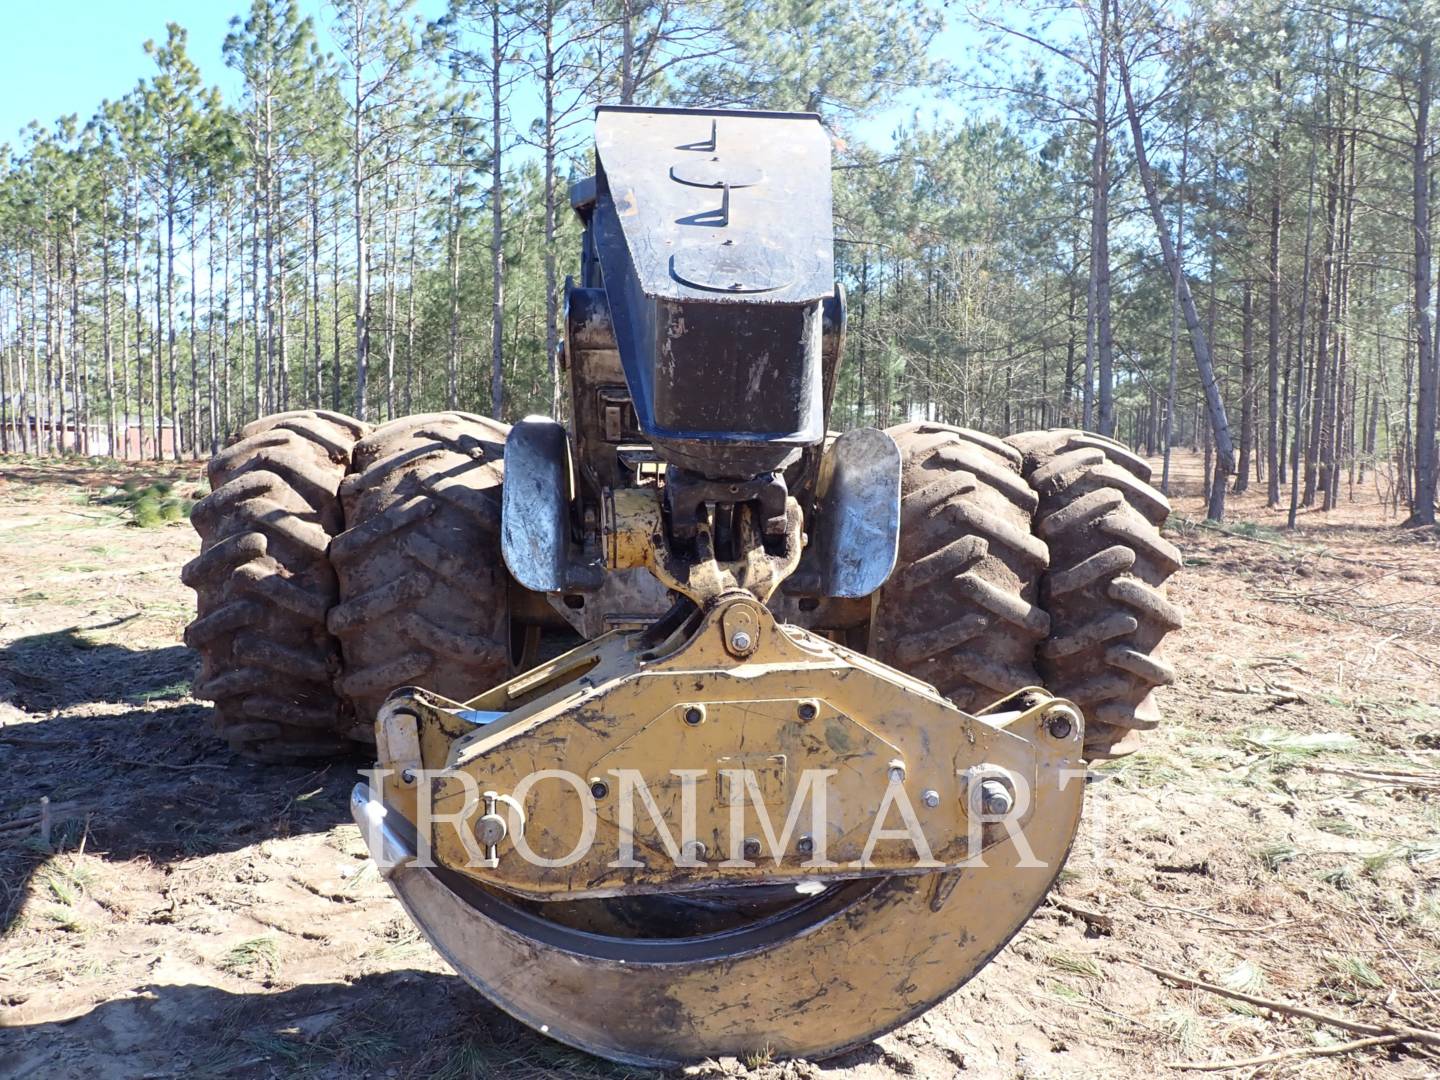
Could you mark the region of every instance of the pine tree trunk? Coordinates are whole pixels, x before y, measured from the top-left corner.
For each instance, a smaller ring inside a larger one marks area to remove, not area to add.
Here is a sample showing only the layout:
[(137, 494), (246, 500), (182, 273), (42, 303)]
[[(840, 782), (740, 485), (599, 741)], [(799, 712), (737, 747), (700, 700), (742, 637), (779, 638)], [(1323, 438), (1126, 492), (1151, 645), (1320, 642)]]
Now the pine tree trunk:
[(405, 370), (404, 413), (409, 414), (414, 411), (415, 341), (416, 313), (416, 285), (417, 263), (418, 210), (421, 199), (421, 171), (417, 169), (414, 174), (415, 183), (411, 208), (407, 286), (406, 349)]
[[(1267, 505), (1272, 508), (1278, 507), (1280, 502), (1281, 446), (1280, 419), (1283, 408), (1280, 389), (1280, 250), (1282, 201), (1281, 132), (1278, 124), (1271, 138), (1272, 177), (1268, 251), (1267, 394), (1267, 428), (1266, 451), (1267, 475)], [(1274, 77), (1276, 91), (1280, 90), (1280, 76), (1278, 71)]]
[(396, 264), (395, 251), (398, 232), (395, 209), (394, 196), (397, 186), (393, 183), (391, 166), (387, 163), (383, 207), (382, 236), (385, 247), (383, 269), (385, 276), (385, 295), (386, 420), (394, 419), (396, 412), (395, 384), (395, 367), (397, 318)]
[(206, 342), (207, 408), (207, 432), (206, 445), (211, 456), (219, 449), (218, 424), (218, 396), (214, 345), (215, 333), (215, 304), (214, 289), (215, 279), (216, 219), (217, 207), (213, 185), (209, 197), (209, 212), (207, 220), (207, 315)]
[(151, 336), (152, 344), (151, 356), (152, 398), (155, 432), (154, 461), (164, 461), (164, 448), (163, 441), (165, 417), (164, 404), (164, 355), (165, 351), (164, 334), (164, 305), (163, 246), (160, 227), (160, 215), (157, 208), (155, 228), (156, 271), (154, 292), (155, 310), (155, 322)]
[(501, 9), (498, 3), (491, 7), (491, 150), (491, 264), (492, 286), (490, 410), (496, 420), (504, 420), (503, 314), (505, 265), (503, 242), (504, 197), (502, 163), (503, 146), (502, 93)]
[(1111, 285), (1109, 239), (1109, 198), (1110, 176), (1109, 166), (1108, 81), (1110, 37), (1107, 4), (1100, 4), (1099, 53), (1095, 79), (1094, 120), (1097, 129), (1094, 167), (1095, 193), (1095, 241), (1097, 251), (1095, 261), (1097, 309), (1096, 314), (1098, 397), (1097, 432), (1111, 436), (1115, 431), (1113, 354), (1113, 336), (1111, 316)]
[(223, 264), (222, 277), (223, 295), (221, 309), (222, 330), (221, 335), (221, 411), (220, 436), (216, 441), (217, 446), (228, 437), (232, 425), (230, 326), (232, 214), (232, 190), (227, 188), (223, 251), (222, 260)]
[(1340, 170), (1343, 164), (1344, 132), (1340, 131), (1335, 138), (1335, 152), (1326, 184), (1326, 238), (1321, 266), (1319, 306), (1311, 381), (1309, 449), (1307, 455), (1305, 489), (1302, 505), (1312, 506), (1322, 480), (1329, 481), (1321, 473), (1326, 422), (1328, 417), (1327, 401), (1331, 391), (1330, 348), (1331, 311), (1338, 225)]
[(252, 201), (251, 228), (251, 324), (253, 359), (253, 387), (254, 405), (253, 414), (256, 419), (271, 411), (271, 400), (268, 395), (265, 357), (266, 353), (265, 334), (266, 322), (262, 317), (262, 302), (260, 261), (262, 249), (260, 241), (261, 219), (260, 198)]
[(1178, 376), (1178, 354), (1180, 319), (1180, 282), (1184, 267), (1185, 215), (1185, 203), (1188, 168), (1189, 130), (1187, 125), (1182, 142), (1182, 156), (1179, 170), (1175, 234), (1176, 262), (1181, 274), (1174, 276), (1172, 284), (1170, 334), (1165, 413), (1162, 444), (1163, 456), (1161, 490), (1169, 496), (1172, 447), (1174, 432), (1173, 422)]
[[(69, 218), (68, 234), (70, 262), (69, 271), (69, 303), (70, 307), (68, 365), (71, 422), (73, 426), (72, 448), (77, 452), (89, 455), (89, 449), (85, 429), (81, 398), (83, 384), (81, 376), (81, 350), (79, 345), (80, 315), (80, 292), (78, 276), (77, 211), (72, 207)], [(61, 395), (63, 408), (67, 371), (65, 361), (62, 357), (61, 370)]]
[(333, 234), (331, 272), (332, 282), (332, 353), (331, 408), (338, 412), (341, 407), (341, 374), (342, 370), (341, 351), (340, 300), (340, 259), (341, 248), (340, 225), (341, 214), (338, 196), (333, 202)]
[(285, 404), (277, 383), (276, 347), (274, 191), (273, 120), (271, 112), (271, 99), (268, 87), (263, 102), (265, 112), (263, 126), (265, 138), (263, 153), (260, 163), (261, 187), (261, 200), (264, 222), (264, 376), (266, 412), (284, 410)]
[(449, 259), (449, 315), (447, 365), (447, 409), (459, 408), (459, 381), (461, 312), (460, 281), (461, 208), (460, 203), (461, 177), (453, 166), (450, 172), (449, 226), (447, 240), (447, 251)]
[[(1067, 307), (1067, 333), (1064, 381), (1061, 394), (1061, 424), (1073, 424), (1072, 416), (1077, 348), (1077, 336), (1075, 330), (1077, 319), (1078, 291), (1074, 269), (1068, 276)], [(1075, 250), (1073, 263), (1078, 266), (1078, 250)]]
[(133, 223), (134, 230), (133, 241), (135, 289), (134, 312), (135, 375), (135, 400), (137, 412), (137, 459), (144, 459), (146, 435), (149, 429), (145, 417), (145, 384), (144, 309), (142, 291), (142, 262), (143, 228), (141, 218), (141, 196), (137, 185)]
[(353, 125), (351, 175), (355, 261), (356, 266), (355, 313), (356, 366), (353, 414), (359, 420), (368, 420), (366, 404), (368, 384), (368, 293), (369, 289), (363, 164), (365, 99), (362, 80), (364, 53), (364, 23), (366, 6), (362, 0), (355, 0), (353, 5), (354, 31)]
[(1413, 158), (1414, 320), (1417, 348), (1417, 385), (1415, 435), (1415, 491), (1409, 525), (1433, 525), (1436, 519), (1437, 471), (1437, 383), (1440, 379), (1431, 331), (1430, 295), (1429, 114), (1431, 104), (1433, 39), (1427, 34), (1421, 39), (1416, 94), (1416, 114)]
[(633, 104), (635, 92), (634, 69), (635, 42), (633, 21), (636, 14), (634, 5), (637, 0), (621, 0), (621, 30), (622, 34), (620, 104), (625, 105)]
[(173, 168), (167, 171), (166, 204), (166, 269), (165, 292), (165, 330), (166, 358), (172, 438), (172, 455), (174, 461), (180, 462), (182, 437), (178, 401), (178, 375), (176, 357), (177, 336), (174, 324), (174, 226), (176, 213), (175, 182)]
[(188, 331), (190, 387), (189, 416), (189, 449), (192, 459), (199, 458), (199, 382), (196, 316), (197, 312), (196, 251), (196, 227), (195, 202), (192, 197), (190, 209), (189, 248), (190, 279), (189, 284), (189, 324)]
[[(1203, 332), (1191, 293), (1166, 223), (1154, 175), (1149, 162), (1138, 112), (1132, 91), (1124, 48), (1115, 51), (1136, 157), (1136, 163), (1162, 249), (1165, 264), (1177, 285), (1197, 367), (1205, 394), (1209, 419), (1217, 453), (1215, 471), (1221, 482), (1211, 483), (1206, 517), (1215, 521), (1223, 520), (1226, 483), (1222, 479), (1234, 469), (1234, 450), (1224, 403), (1221, 397), (1211, 357), (1210, 344)], [(1115, 1), (1118, 37), (1118, 0)]]
[(1242, 409), (1240, 455), (1233, 488), (1234, 493), (1240, 494), (1248, 490), (1250, 469), (1255, 440), (1255, 426), (1254, 404), (1256, 389), (1255, 385), (1254, 354), (1253, 281), (1247, 276), (1242, 285), (1242, 343), (1241, 354), (1242, 374), (1241, 401)]
[(313, 322), (312, 360), (313, 364), (313, 400), (316, 408), (322, 407), (324, 402), (324, 390), (321, 325), (321, 287), (320, 282), (321, 224), (317, 174), (311, 171), (309, 194), (310, 208), (311, 315)]
[(544, 105), (544, 214), (546, 302), (546, 362), (549, 379), (550, 415), (555, 418), (561, 417), (563, 396), (561, 390), (558, 367), (559, 339), (559, 305), (556, 250), (557, 142), (555, 107), (555, 95), (557, 74), (554, 37), (556, 0), (543, 0), (543, 32), (545, 65), (543, 83)]
[(1302, 447), (1304, 432), (1305, 373), (1306, 325), (1309, 305), (1313, 227), (1315, 155), (1312, 143), (1308, 172), (1305, 236), (1302, 263), (1301, 296), (1293, 366), (1295, 371), (1294, 382), (1293, 440), (1290, 456), (1290, 497), (1287, 522), (1287, 528), (1295, 529), (1300, 498), (1300, 483)]
[[(36, 454), (51, 452), (52, 447), (52, 430), (49, 426), (49, 314), (47, 308), (45, 335), (45, 366), (46, 380), (42, 385), (41, 378), (38, 284), (40, 278), (36, 270), (35, 249), (33, 242), (30, 249), (29, 268), (31, 311), (31, 345), (32, 375), (31, 384), (34, 396), (32, 411), (35, 429), (34, 446)], [(42, 265), (48, 268), (48, 247), (42, 260)]]
[(103, 354), (105, 381), (108, 453), (111, 457), (118, 458), (117, 442), (114, 358), (110, 309), (111, 293), (110, 252), (110, 197), (109, 172), (106, 168), (101, 195), (100, 222), (101, 226), (101, 291)]
[(278, 244), (277, 263), (274, 274), (276, 280), (277, 306), (273, 315), (275, 322), (271, 348), (276, 357), (276, 379), (278, 411), (291, 409), (288, 333), (287, 249), (283, 240)]
[(49, 401), (50, 436), (53, 450), (63, 456), (66, 449), (65, 435), (67, 420), (64, 386), (65, 357), (64, 340), (62, 283), (63, 279), (63, 248), (57, 234), (54, 238), (54, 266), (47, 266), (47, 332), (49, 336), (47, 362), (47, 397)]
[(237, 371), (239, 375), (238, 400), (238, 423), (242, 427), (247, 415), (246, 404), (248, 400), (247, 374), (250, 353), (247, 344), (247, 297), (245, 264), (246, 208), (245, 189), (242, 181), (240, 185), (240, 197), (242, 201), (239, 214), (239, 240), (236, 252), (238, 271), (239, 290), (237, 316), (239, 326)]
[(128, 284), (130, 225), (129, 178), (121, 191), (121, 219), (120, 224), (121, 244), (118, 325), (120, 346), (118, 367), (119, 422), (120, 451), (115, 455), (123, 460), (129, 460), (130, 407), (129, 378), (129, 340), (127, 332), (128, 314)]

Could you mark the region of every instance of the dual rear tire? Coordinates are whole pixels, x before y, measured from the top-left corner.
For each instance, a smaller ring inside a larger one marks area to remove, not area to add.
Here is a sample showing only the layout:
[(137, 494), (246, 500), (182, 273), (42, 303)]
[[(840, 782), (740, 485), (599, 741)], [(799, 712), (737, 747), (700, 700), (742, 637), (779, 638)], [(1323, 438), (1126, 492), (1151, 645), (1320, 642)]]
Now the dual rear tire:
[(202, 552), (182, 570), (182, 580), (197, 591), (197, 615), (184, 636), (203, 661), (193, 693), (215, 702), (214, 724), (233, 749), (252, 760), (285, 761), (335, 757), (373, 741), (373, 717), (390, 690), (413, 682), (460, 699), (509, 678), (515, 667), (506, 578), (498, 546), (503, 449), (508, 427), (488, 418), (455, 412), (409, 416), (375, 428), (339, 413), (304, 411), (268, 416), (247, 426), (207, 466), (212, 492), (195, 506), (192, 522), (202, 538)]
[(332, 756), (347, 750), (355, 723), (353, 709), (334, 693), (333, 682), (342, 670), (340, 649), (327, 628), (327, 617), (340, 597), (329, 554), (330, 543), (345, 527), (337, 491), (349, 468), (355, 444), (369, 431), (366, 425), (342, 414), (320, 411), (295, 411), (265, 417), (245, 426), (233, 442), (210, 460), (206, 470), (212, 491), (194, 507), (190, 520), (202, 539), (201, 553), (182, 569), (182, 581), (197, 592), (197, 617), (186, 629), (185, 642), (201, 656), (202, 665), (194, 687), (194, 696), (214, 701), (214, 723), (234, 750), (254, 760), (279, 761)]
[[(405, 417), (375, 428), (335, 412), (302, 411), (261, 418), (209, 462), (212, 491), (191, 515), (203, 547), (181, 576), (198, 594), (198, 614), (185, 639), (203, 658), (195, 696), (214, 700), (216, 725), (237, 752), (265, 761), (328, 757), (373, 740), (372, 719), (391, 689), (415, 683), (458, 701), (513, 675), (522, 653), (508, 610), (508, 582), (498, 548), (505, 425), (475, 414), (446, 412)], [(1022, 686), (1040, 684), (1080, 705), (1087, 718), (1086, 754), (1101, 758), (1133, 750), (1134, 733), (1158, 722), (1155, 689), (1174, 680), (1160, 644), (1181, 618), (1165, 595), (1165, 581), (1180, 565), (1180, 553), (1159, 533), (1169, 510), (1144, 461), (1113, 440), (1069, 430), (1027, 433), (1004, 440), (948, 424), (916, 423), (889, 429), (902, 453), (902, 518), (897, 569), (873, 599), (868, 653), (930, 684), (971, 712)]]
[(1086, 717), (1086, 756), (1101, 759), (1134, 751), (1137, 731), (1154, 727), (1160, 717), (1155, 691), (1176, 677), (1161, 648), (1165, 636), (1181, 624), (1180, 613), (1165, 595), (1165, 582), (1181, 564), (1180, 552), (1160, 535), (1170, 504), (1151, 484), (1148, 464), (1115, 440), (1076, 430), (1035, 431), (1000, 440), (965, 428), (921, 422), (888, 429), (902, 452), (902, 517), (897, 570), (877, 594), (871, 625), (871, 655), (933, 685), (963, 709), (973, 711), (1024, 685), (1040, 685), (1079, 704)]

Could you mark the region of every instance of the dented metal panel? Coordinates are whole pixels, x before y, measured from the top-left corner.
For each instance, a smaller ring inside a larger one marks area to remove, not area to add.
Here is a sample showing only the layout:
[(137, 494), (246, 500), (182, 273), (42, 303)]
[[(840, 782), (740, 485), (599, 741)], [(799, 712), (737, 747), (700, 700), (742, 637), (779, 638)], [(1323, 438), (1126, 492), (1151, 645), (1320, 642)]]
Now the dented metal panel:
[(823, 305), (835, 295), (828, 136), (812, 114), (606, 108), (597, 111), (597, 173), (594, 206), (586, 204), (587, 242), (603, 281), (613, 332), (640, 430), (665, 460), (710, 478), (743, 479), (785, 467), (824, 434)]
[(900, 513), (901, 457), (895, 442), (888, 434), (870, 427), (844, 433), (831, 444), (821, 461), (815, 524), (812, 536), (821, 591), (826, 596), (850, 598), (866, 596), (878, 589), (891, 574), (898, 552)]
[[(642, 295), (655, 298), (724, 300), (714, 294), (741, 293), (746, 303), (803, 303), (828, 297), (835, 287), (829, 138), (815, 114), (601, 107), (596, 114), (596, 150)], [(687, 273), (706, 280), (703, 285), (683, 280)]]

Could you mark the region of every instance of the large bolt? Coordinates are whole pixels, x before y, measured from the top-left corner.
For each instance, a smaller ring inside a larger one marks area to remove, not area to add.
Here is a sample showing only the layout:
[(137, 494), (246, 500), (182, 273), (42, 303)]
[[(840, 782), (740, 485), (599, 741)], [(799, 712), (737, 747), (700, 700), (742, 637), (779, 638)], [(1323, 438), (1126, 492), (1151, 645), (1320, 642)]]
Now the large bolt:
[(807, 701), (799, 704), (797, 708), (797, 716), (803, 721), (809, 721), (814, 719), (818, 713), (817, 705), (813, 702)]
[(934, 789), (926, 789), (922, 794), (922, 801), (925, 806), (929, 808), (934, 808), (939, 805), (941, 798), (939, 792)]
[(703, 707), (693, 705), (686, 708), (683, 715), (684, 722), (688, 725), (693, 726), (699, 725), (705, 719), (705, 711)]
[(608, 783), (599, 778), (595, 778), (590, 781), (590, 790), (593, 797), (597, 800), (603, 800), (609, 795), (609, 788)]
[(749, 651), (752, 646), (752, 639), (749, 633), (743, 630), (738, 630), (730, 637), (730, 646), (732, 650), (737, 653), (744, 653)]
[(488, 848), (498, 845), (507, 835), (508, 827), (504, 818), (498, 814), (492, 813), (487, 813), (480, 818), (475, 827), (475, 834), (482, 845)]
[(697, 839), (685, 843), (682, 849), (682, 855), (686, 862), (705, 862), (708, 851), (706, 845)]
[(755, 838), (745, 838), (743, 842), (743, 855), (746, 860), (758, 858), (761, 852), (761, 846), (759, 840)]
[(995, 779), (989, 779), (982, 782), (980, 791), (983, 814), (992, 817), (1003, 817), (1010, 812), (1014, 804), (1013, 796), (1006, 783)]
[(1069, 738), (1073, 730), (1074, 726), (1068, 709), (1059, 708), (1050, 713), (1046, 719), (1046, 727), (1048, 732), (1053, 738), (1061, 740)]
[(888, 777), (891, 782), (903, 782), (906, 776), (906, 771), (904, 763), (897, 759), (891, 761), (888, 768)]
[(803, 856), (810, 856), (814, 850), (814, 843), (813, 838), (807, 834), (801, 836), (797, 841), (796, 848), (798, 853)]

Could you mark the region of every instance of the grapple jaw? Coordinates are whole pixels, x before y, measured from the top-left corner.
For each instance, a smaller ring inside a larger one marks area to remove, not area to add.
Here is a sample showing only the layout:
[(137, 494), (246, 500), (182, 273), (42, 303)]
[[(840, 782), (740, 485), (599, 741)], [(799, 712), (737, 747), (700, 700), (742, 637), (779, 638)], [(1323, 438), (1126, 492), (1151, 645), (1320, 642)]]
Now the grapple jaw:
[[(1023, 923), (1057, 876), (1078, 824), (1083, 795), (1082, 720), (1072, 706), (1037, 689), (1022, 690), (975, 716), (954, 708), (930, 687), (823, 638), (781, 623), (751, 594), (737, 589), (650, 630), (610, 634), (462, 704), (409, 687), (390, 696), (377, 723), (378, 770), (356, 792), (356, 814), (378, 863), (425, 933), (472, 983), (509, 1011), (568, 1042), (622, 1061), (670, 1063), (769, 1046), (778, 1053), (816, 1055), (872, 1038), (967, 980)], [(663, 1034), (619, 1014), (642, 1009), (663, 993), (680, 1019)], [(708, 913), (679, 938), (660, 936), (679, 905)], [(818, 977), (828, 988), (824, 1021), (802, 1019)], [(716, 993), (763, 1019), (764, 1031), (717, 1010)], [(557, 991), (578, 965), (599, 982), (572, 996)], [(877, 971), (888, 973), (903, 993), (865, 994)], [(523, 953), (526, 976), (501, 975)], [(531, 980), (530, 971), (548, 969), (558, 984)]]

